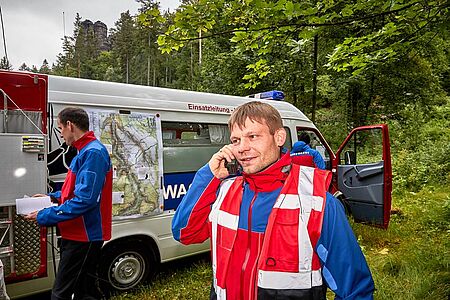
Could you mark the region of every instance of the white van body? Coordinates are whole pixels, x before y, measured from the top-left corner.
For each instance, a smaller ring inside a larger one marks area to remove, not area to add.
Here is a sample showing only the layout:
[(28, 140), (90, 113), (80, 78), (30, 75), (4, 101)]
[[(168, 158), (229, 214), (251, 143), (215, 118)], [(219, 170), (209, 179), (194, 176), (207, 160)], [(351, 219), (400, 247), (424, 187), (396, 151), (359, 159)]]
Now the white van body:
[[(46, 81), (47, 95), (47, 135), (49, 142), (49, 153), (58, 148), (61, 141), (56, 130), (56, 119), (59, 111), (68, 106), (78, 106), (88, 111), (107, 111), (120, 115), (147, 114), (157, 116), (161, 123), (162, 136), (161, 147), (163, 156), (162, 164), (164, 185), (160, 191), (164, 198), (164, 205), (158, 213), (130, 218), (115, 218), (113, 222), (112, 239), (104, 244), (104, 255), (107, 261), (102, 260), (103, 279), (108, 280), (113, 289), (124, 291), (134, 287), (153, 274), (156, 265), (209, 250), (209, 241), (196, 245), (184, 246), (174, 240), (171, 230), (171, 222), (177, 205), (188, 188), (193, 176), (198, 168), (207, 163), (211, 155), (225, 143), (207, 144), (193, 144), (199, 132), (217, 125), (225, 131), (230, 114), (234, 108), (253, 99), (249, 98), (153, 87), (52, 76), (40, 75)], [(284, 126), (288, 133), (287, 149), (296, 141), (299, 128), (316, 133), (322, 147), (326, 149), (326, 159), (329, 169), (333, 168), (331, 162), (335, 156), (315, 126), (299, 109), (284, 101), (258, 99), (275, 107), (281, 114)], [(56, 237), (50, 230), (47, 236), (50, 245), (47, 250), (46, 270), (47, 276), (7, 284), (7, 290), (10, 297), (17, 298), (37, 293), (51, 289), (54, 277), (51, 245), (57, 246)], [(54, 181), (63, 181), (65, 175), (56, 175), (49, 178)], [(190, 127), (187, 133), (188, 139), (183, 141), (182, 129)], [(16, 76), (34, 76), (28, 73), (14, 72)], [(167, 183), (170, 178), (178, 178), (179, 182)], [(6, 72), (0, 74), (0, 80), (4, 76)], [(22, 194), (18, 190), (17, 197)]]

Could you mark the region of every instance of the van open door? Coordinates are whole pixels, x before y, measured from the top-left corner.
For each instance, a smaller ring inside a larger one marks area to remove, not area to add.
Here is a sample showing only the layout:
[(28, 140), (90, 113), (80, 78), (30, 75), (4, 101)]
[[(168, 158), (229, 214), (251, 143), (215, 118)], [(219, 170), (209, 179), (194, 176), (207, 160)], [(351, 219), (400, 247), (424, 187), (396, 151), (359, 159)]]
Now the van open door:
[(333, 161), (333, 168), (337, 173), (337, 178), (339, 191), (343, 194), (342, 200), (347, 211), (352, 215), (356, 222), (360, 222), (372, 224), (386, 229), (389, 223), (391, 207), (392, 174), (388, 128), (384, 123), (379, 125), (358, 127), (352, 130), (343, 143), (339, 148)]
[(3, 265), (3, 272), (6, 284), (47, 276), (47, 230), (36, 223), (16, 214), (16, 199), (39, 193), (46, 193), (47, 181), (46, 157), (47, 147), (46, 121), (47, 111), (47, 76), (38, 74), (0, 70), (0, 192), (0, 259)]

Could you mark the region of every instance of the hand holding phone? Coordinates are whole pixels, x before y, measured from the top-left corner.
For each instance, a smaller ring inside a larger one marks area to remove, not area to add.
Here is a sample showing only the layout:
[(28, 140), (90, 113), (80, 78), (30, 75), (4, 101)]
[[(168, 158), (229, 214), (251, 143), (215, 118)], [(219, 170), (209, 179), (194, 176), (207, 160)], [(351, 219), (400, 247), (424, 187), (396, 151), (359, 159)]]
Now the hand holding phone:
[(234, 173), (234, 171), (237, 168), (232, 165), (237, 165), (237, 163), (232, 163), (229, 170), (227, 169), (227, 165), (235, 159), (235, 157), (232, 151), (232, 145), (226, 145), (217, 152), (212, 156), (209, 162), (209, 166), (214, 176), (219, 179), (223, 179), (227, 177), (232, 173), (228, 172), (230, 171)]

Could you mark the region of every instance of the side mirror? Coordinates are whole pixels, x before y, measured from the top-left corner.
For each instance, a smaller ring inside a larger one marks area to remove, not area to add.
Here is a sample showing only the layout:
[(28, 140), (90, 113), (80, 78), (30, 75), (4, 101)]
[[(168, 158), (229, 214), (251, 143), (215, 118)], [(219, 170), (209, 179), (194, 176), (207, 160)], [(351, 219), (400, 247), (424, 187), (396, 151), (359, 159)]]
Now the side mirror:
[(353, 151), (349, 150), (344, 152), (344, 163), (347, 165), (355, 165), (356, 163), (356, 153)]

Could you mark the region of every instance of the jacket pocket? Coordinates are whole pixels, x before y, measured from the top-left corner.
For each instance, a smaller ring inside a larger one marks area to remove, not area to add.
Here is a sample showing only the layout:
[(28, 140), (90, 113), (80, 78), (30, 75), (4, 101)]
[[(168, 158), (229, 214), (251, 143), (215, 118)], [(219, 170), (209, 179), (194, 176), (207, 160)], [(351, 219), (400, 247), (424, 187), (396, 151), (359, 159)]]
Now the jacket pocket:
[(228, 250), (231, 251), (234, 241), (236, 235), (236, 231), (227, 227), (219, 226), (218, 231), (218, 238), (217, 240), (220, 247)]
[(273, 271), (294, 272), (298, 272), (298, 236), (299, 214), (299, 209), (280, 209), (277, 213), (273, 226), (269, 242), (268, 254), (265, 262), (265, 269)]

